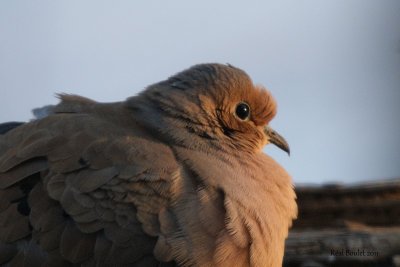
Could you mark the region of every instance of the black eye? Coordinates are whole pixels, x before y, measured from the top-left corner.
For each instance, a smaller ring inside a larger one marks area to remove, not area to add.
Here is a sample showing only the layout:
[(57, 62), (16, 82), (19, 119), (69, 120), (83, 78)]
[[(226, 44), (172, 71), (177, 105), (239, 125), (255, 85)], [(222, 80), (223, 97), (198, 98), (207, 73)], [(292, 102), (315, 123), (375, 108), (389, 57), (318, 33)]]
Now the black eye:
[(242, 120), (245, 120), (249, 118), (250, 114), (250, 108), (248, 104), (242, 102), (238, 104), (235, 111), (236, 115)]

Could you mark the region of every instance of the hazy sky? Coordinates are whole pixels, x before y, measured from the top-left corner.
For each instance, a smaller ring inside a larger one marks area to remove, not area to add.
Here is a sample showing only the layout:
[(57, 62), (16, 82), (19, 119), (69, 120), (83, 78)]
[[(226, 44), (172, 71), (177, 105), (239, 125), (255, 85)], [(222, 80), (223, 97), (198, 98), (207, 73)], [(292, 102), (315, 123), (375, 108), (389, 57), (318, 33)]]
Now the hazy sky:
[(119, 101), (137, 93), (148, 85), (161, 80), (194, 64), (208, 62), (230, 63), (245, 70), (256, 82), (269, 88), (279, 103), (278, 114), (272, 124), (290, 143), (292, 154), (290, 158), (280, 151), (270, 146), (266, 147), (265, 152), (272, 155), (290, 172), (297, 183), (310, 182), (316, 183), (338, 181), (349, 182), (400, 177), (400, 1), (396, 0), (258, 1), (98, 1), (0, 1), (0, 121), (27, 120), (32, 117), (30, 109), (55, 102), (54, 93), (63, 92), (79, 94), (100, 101)]

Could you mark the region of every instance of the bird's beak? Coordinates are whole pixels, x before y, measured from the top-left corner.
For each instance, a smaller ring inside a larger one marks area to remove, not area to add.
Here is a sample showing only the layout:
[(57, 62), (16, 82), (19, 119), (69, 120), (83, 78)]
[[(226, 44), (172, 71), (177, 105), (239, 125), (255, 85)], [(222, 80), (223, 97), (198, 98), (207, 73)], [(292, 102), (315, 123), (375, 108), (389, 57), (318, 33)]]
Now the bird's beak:
[(264, 127), (264, 132), (269, 140), (270, 143), (275, 144), (275, 145), (283, 150), (288, 153), (289, 156), (290, 154), (290, 150), (289, 146), (287, 142), (283, 137), (270, 127), (268, 125)]

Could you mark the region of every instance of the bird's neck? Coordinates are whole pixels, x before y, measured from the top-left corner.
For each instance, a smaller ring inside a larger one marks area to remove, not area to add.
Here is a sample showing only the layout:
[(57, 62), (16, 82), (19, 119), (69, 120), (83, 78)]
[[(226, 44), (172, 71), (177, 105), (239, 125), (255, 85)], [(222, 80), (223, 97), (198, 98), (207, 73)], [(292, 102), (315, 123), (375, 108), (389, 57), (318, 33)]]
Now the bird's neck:
[(215, 127), (204, 122), (191, 118), (186, 111), (169, 108), (165, 103), (161, 103), (160, 106), (148, 104), (148, 100), (143, 95), (126, 100), (125, 106), (129, 111), (136, 122), (145, 128), (159, 139), (172, 146), (178, 146), (196, 150), (206, 152), (212, 149), (223, 151), (227, 148), (226, 147), (217, 136)]
[[(182, 148), (176, 148), (177, 157), (187, 165), (195, 177), (202, 181), (191, 183), (196, 186), (204, 184), (211, 188), (223, 192), (223, 204), (225, 212), (223, 236), (220, 245), (216, 247), (215, 253), (225, 253), (223, 246), (243, 254), (241, 259), (245, 262), (249, 261), (250, 266), (281, 266), (282, 262), (285, 239), (288, 233), (288, 229), (297, 212), (294, 193), (289, 175), (273, 160), (262, 154), (254, 155), (248, 158), (242, 158), (233, 151), (227, 154), (219, 151), (208, 153)], [(215, 219), (211, 218), (202, 218), (203, 221), (209, 222)], [(195, 188), (194, 192), (202, 192)], [(240, 266), (235, 263), (231, 266)]]

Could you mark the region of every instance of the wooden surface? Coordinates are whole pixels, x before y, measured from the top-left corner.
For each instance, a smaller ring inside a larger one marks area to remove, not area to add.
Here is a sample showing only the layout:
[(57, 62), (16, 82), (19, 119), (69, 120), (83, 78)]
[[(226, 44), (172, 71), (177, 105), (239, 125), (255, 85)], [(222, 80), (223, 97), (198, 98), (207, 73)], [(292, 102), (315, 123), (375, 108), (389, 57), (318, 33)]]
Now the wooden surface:
[(284, 267), (329, 266), (400, 266), (400, 179), (396, 179), (382, 182), (358, 184), (346, 186), (342, 185), (314, 186), (299, 186), (296, 191), (298, 196), (299, 218), (295, 223), (286, 242), (285, 259)]

